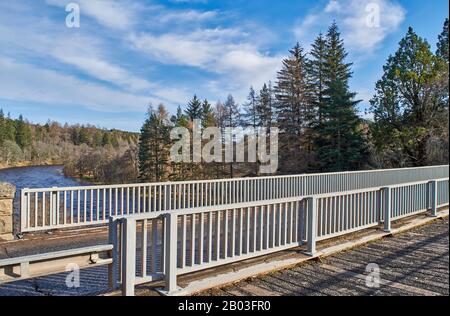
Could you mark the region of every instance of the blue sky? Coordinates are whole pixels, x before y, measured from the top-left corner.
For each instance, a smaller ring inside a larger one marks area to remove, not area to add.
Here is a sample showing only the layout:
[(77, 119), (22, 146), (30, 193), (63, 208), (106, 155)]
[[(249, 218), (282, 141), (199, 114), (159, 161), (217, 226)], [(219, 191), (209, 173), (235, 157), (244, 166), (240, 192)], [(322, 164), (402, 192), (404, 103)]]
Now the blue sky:
[[(394, 51), (409, 26), (413, 26), (417, 33), (429, 41), (433, 49), (448, 12), (448, 0), (419, 1), (413, 0), (230, 0), (224, 1), (200, 0), (18, 0), (0, 2), (0, 107), (16, 118), (21, 113), (32, 122), (42, 123), (50, 119), (65, 123), (89, 123), (102, 127), (138, 131), (141, 125), (148, 104), (164, 103), (172, 113), (180, 103), (183, 107), (194, 93), (213, 102), (225, 99), (230, 92), (240, 102), (244, 102), (250, 85), (259, 90), (264, 82), (273, 81), (288, 50), (298, 41), (306, 50), (319, 32), (325, 32), (334, 19), (339, 25), (349, 53), (348, 60), (354, 62), (354, 76), (350, 85), (361, 100), (360, 115), (365, 116), (365, 110), (386, 59)], [(80, 28), (66, 28), (67, 3), (79, 3), (81, 19)], [(375, 4), (380, 13), (378, 27), (368, 27), (366, 8)]]

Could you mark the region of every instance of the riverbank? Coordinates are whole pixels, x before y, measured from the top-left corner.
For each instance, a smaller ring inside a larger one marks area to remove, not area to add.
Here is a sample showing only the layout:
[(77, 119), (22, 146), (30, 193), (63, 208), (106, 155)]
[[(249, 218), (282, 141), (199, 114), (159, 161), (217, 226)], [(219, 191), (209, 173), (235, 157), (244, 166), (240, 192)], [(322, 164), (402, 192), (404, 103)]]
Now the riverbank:
[(0, 170), (3, 170), (17, 168), (33, 167), (48, 166), (63, 166), (63, 164), (59, 162), (49, 161), (47, 161), (39, 163), (28, 161), (23, 161), (25, 162), (21, 162), (12, 164), (7, 164), (0, 162)]

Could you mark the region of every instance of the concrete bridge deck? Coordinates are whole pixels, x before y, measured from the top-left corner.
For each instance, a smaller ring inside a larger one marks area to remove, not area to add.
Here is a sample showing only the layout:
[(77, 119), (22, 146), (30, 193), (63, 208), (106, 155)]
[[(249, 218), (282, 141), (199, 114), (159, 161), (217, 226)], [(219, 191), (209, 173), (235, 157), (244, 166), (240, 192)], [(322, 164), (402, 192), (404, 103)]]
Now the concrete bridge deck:
[[(418, 295), (432, 296), (441, 295), (449, 295), (449, 218), (391, 237), (311, 263), (305, 263), (293, 268), (273, 273), (237, 283), (233, 285), (200, 293), (200, 295), (239, 296), (272, 296), (289, 295), (302, 296), (331, 295), (335, 296), (374, 295), (399, 295), (403, 296)], [(369, 263), (375, 263), (379, 267), (381, 283), (379, 287), (367, 287), (366, 282), (368, 274), (366, 268)]]

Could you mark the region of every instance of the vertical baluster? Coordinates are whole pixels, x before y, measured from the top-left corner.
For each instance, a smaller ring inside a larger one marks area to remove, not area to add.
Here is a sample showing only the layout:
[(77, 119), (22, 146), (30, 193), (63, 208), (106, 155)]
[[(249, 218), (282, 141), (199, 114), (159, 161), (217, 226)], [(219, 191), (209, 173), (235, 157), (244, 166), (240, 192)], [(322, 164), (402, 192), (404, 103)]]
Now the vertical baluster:
[(287, 239), (288, 231), (287, 227), (288, 213), (288, 203), (283, 203), (283, 231), (284, 229), (283, 244), (286, 245), (287, 243)]
[(212, 262), (213, 258), (212, 259), (213, 241), (213, 229), (212, 231), (213, 225), (213, 212), (209, 211), (211, 212), (208, 212), (208, 261), (209, 263)]
[(191, 255), (191, 266), (194, 266), (195, 264), (195, 260), (196, 256), (195, 252), (196, 244), (195, 246), (196, 230), (196, 216), (197, 215), (193, 214), (191, 216), (191, 243), (190, 247)]
[[(61, 193), (60, 191), (56, 191), (56, 208), (55, 206), (56, 214), (56, 225), (60, 225), (60, 193)], [(30, 200), (31, 196), (29, 193), (27, 196), (27, 202), (28, 206), (27, 209), (29, 213), (30, 211)], [(31, 223), (29, 224), (31, 227)], [(31, 214), (29, 216), (31, 217)], [(31, 222), (31, 218), (30, 217), (30, 219)]]
[(204, 214), (203, 212), (199, 214), (199, 223), (200, 227), (199, 238), (199, 264), (203, 264), (204, 262)]
[(250, 224), (251, 226), (250, 217), (251, 209), (252, 208), (248, 207), (246, 213), (246, 253), (247, 255), (250, 251)]
[(106, 218), (106, 200), (107, 202), (106, 197), (106, 188), (103, 188), (102, 191), (103, 191), (102, 204), (102, 219), (105, 220)]
[(181, 234), (182, 232), (181, 241), (181, 254), (180, 258), (181, 264), (181, 268), (184, 268), (186, 265), (186, 242), (187, 244), (186, 235), (186, 215), (182, 215), (181, 218), (181, 227), (182, 229)]
[(87, 190), (85, 189), (83, 193), (83, 219), (84, 223), (87, 223)]
[(224, 238), (223, 236), (224, 242), (223, 251), (224, 255), (224, 259), (227, 259), (228, 255), (228, 238), (229, 240), (228, 231), (228, 219), (229, 221), (228, 214), (228, 210), (226, 210), (222, 213), (224, 213)]
[(220, 237), (220, 216), (220, 211), (217, 211), (216, 214), (216, 260), (219, 261), (221, 257), (220, 256), (220, 244), (221, 246)]
[(272, 207), (272, 248), (275, 248), (276, 246), (276, 204), (273, 204)]
[(142, 238), (141, 236), (142, 244), (141, 259), (142, 263), (141, 268), (141, 275), (142, 277), (146, 277), (147, 273), (147, 228), (148, 223), (146, 218), (142, 222), (142, 232), (141, 230)]
[(232, 209), (232, 215), (231, 234), (231, 247), (230, 251), (231, 253), (231, 257), (234, 257), (236, 252), (235, 246), (236, 232), (236, 209)]
[(239, 230), (240, 228), (239, 235), (239, 255), (241, 255), (243, 254), (244, 236), (243, 237), (244, 231), (244, 219), (243, 214), (244, 210), (245, 209), (241, 208), (239, 210)]
[(74, 196), (74, 192), (72, 189), (70, 192), (70, 214), (71, 224), (74, 224), (74, 199), (73, 194)]
[(146, 186), (142, 186), (141, 189), (142, 187), (142, 209), (140, 209), (140, 213), (143, 213), (147, 212), (146, 207), (147, 196), (146, 191)]
[(37, 228), (38, 226), (38, 216), (39, 218), (38, 211), (38, 192), (36, 192), (33, 194), (34, 198), (34, 227)]
[(152, 219), (152, 241), (151, 245), (152, 257), (152, 273), (157, 273), (158, 269), (158, 220), (156, 219)]
[(270, 247), (270, 207), (271, 209), (270, 205), (267, 205), (266, 208), (266, 233), (266, 238), (265, 249), (269, 249)]
[(261, 206), (259, 210), (259, 246), (259, 250), (261, 251), (263, 250), (264, 228), (264, 210), (265, 206)]

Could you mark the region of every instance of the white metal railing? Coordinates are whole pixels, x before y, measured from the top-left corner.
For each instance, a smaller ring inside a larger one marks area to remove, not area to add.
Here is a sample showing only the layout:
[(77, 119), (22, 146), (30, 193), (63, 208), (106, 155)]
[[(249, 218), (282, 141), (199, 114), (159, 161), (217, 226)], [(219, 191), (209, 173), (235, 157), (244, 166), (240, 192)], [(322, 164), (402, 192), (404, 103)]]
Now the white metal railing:
[[(311, 195), (363, 189), (372, 187), (392, 185), (409, 182), (422, 181), (448, 177), (449, 171), (449, 165), (428, 167), (316, 174), (251, 178), (157, 183), (121, 185), (92, 186), (38, 189), (23, 189), (21, 193), (21, 228), (21, 232), (25, 232), (91, 225), (104, 224), (108, 222), (109, 216), (126, 215), (215, 206), (307, 196)], [(445, 196), (446, 187), (439, 183), (438, 198)]]
[(296, 247), (307, 244), (307, 253), (313, 255), (316, 251), (316, 242), (361, 230), (384, 223), (384, 231), (391, 231), (391, 221), (429, 210), (435, 216), (439, 207), (448, 204), (448, 178), (435, 180), (408, 183), (343, 192), (321, 194), (309, 196), (215, 206), (194, 208), (187, 210), (167, 211), (110, 217), (110, 243), (114, 244), (114, 261), (118, 266), (119, 275), (114, 275), (112, 279), (122, 284), (123, 295), (134, 295), (134, 285), (156, 280), (165, 279), (165, 292), (172, 293), (177, 291), (177, 276)]

